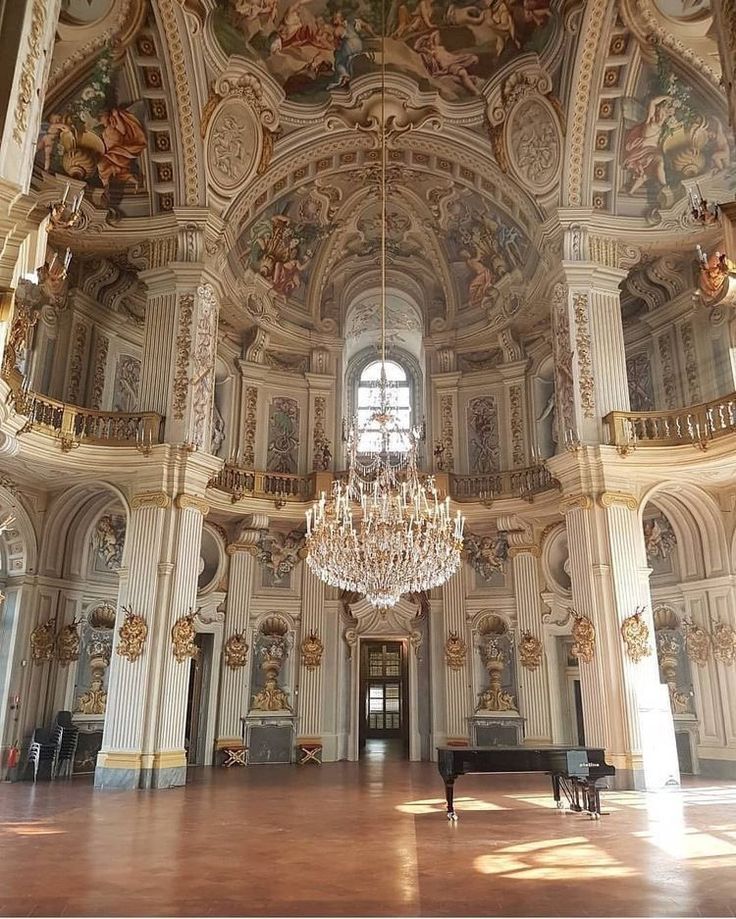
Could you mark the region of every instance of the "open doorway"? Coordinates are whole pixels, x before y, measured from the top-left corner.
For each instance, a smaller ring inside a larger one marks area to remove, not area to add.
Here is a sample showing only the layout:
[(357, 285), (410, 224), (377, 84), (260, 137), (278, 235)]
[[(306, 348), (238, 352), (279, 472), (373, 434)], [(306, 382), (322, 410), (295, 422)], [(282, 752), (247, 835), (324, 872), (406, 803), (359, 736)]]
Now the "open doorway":
[(408, 755), (409, 721), (407, 665), (405, 642), (399, 641), (365, 641), (361, 642), (359, 736), (361, 758), (372, 761), (388, 759), (406, 759)]
[(207, 633), (198, 633), (195, 637), (195, 644), (198, 649), (198, 653), (191, 663), (188, 691), (185, 744), (187, 753), (187, 763), (190, 766), (204, 765), (208, 762), (206, 746), (210, 679), (213, 657), (214, 635)]

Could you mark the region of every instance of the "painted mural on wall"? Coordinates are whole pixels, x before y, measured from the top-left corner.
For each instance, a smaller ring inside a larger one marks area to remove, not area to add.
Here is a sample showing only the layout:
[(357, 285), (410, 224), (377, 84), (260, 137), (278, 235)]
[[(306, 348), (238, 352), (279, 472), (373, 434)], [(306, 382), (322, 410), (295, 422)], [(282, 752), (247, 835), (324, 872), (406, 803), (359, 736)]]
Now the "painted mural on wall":
[(496, 283), (504, 276), (523, 264), (529, 248), (528, 240), (519, 227), (504, 216), (479, 203), (478, 197), (466, 189), (456, 196), (447, 206), (446, 216), (441, 222), (441, 228), (445, 233), (449, 259), (458, 283), (459, 293), (469, 307), (480, 307), (492, 297)]
[(99, 519), (91, 536), (91, 543), (94, 553), (93, 566), (95, 570), (102, 572), (116, 571), (121, 565), (125, 539), (126, 525), (125, 516), (114, 514), (104, 514)]
[(267, 472), (296, 474), (298, 470), (298, 458), (300, 415), (299, 404), (294, 399), (280, 397), (273, 399), (270, 406), (269, 413), (267, 456)]
[[(332, 90), (349, 86), (352, 78), (380, 67), (381, 3), (375, 0), (219, 0), (212, 25), (224, 52), (260, 59), (290, 97), (307, 102)], [(415, 77), (423, 89), (434, 88), (450, 100), (478, 94), (486, 81), (504, 64), (522, 51), (541, 51), (548, 41), (557, 18), (549, 0), (478, 0), (458, 3), (447, 0), (403, 0), (387, 6), (386, 54), (388, 68)]]
[(121, 68), (113, 67), (112, 53), (106, 49), (98, 58), (86, 83), (65, 104), (55, 107), (42, 124), (37, 143), (36, 164), (43, 170), (87, 182), (90, 193), (98, 195), (99, 204), (118, 206), (124, 194), (144, 191), (145, 181), (141, 163), (141, 155), (147, 147), (147, 138), (143, 123), (143, 102), (122, 102), (126, 92)]
[(112, 412), (135, 412), (138, 407), (138, 401), (141, 366), (140, 360), (130, 355), (120, 355), (117, 362), (113, 391)]
[(635, 412), (654, 410), (654, 393), (652, 377), (651, 362), (649, 355), (643, 352), (627, 358), (626, 367), (631, 410)]
[(250, 229), (247, 245), (249, 267), (266, 280), (274, 292), (301, 300), (305, 297), (310, 267), (318, 242), (334, 230), (325, 221), (323, 203), (314, 194), (306, 193), (284, 198), (266, 210)]
[(495, 396), (476, 397), (469, 401), (467, 408), (468, 455), (469, 473), (474, 474), (487, 474), (495, 472), (500, 468), (500, 448), (497, 405)]
[(686, 193), (683, 181), (716, 174), (732, 174), (733, 151), (729, 142), (726, 114), (695, 93), (674, 70), (668, 56), (660, 51), (656, 67), (643, 68), (635, 97), (624, 99), (622, 109), (625, 127), (619, 163), (623, 171), (621, 194), (636, 199), (646, 212), (656, 208), (669, 208)]

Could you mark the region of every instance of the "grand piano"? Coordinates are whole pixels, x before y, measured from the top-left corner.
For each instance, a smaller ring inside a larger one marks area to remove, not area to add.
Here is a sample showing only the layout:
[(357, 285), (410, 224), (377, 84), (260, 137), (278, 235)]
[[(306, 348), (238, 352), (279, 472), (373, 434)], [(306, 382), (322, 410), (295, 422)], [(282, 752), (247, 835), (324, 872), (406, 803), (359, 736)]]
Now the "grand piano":
[(437, 747), (439, 771), (445, 783), (448, 820), (458, 820), (453, 801), (455, 779), (463, 774), (480, 773), (546, 773), (551, 777), (553, 794), (558, 807), (563, 807), (561, 792), (565, 796), (572, 811), (584, 811), (597, 820), (601, 814), (598, 780), (615, 775), (615, 768), (605, 763), (605, 750), (598, 748), (557, 746), (536, 747), (514, 746), (461, 747)]

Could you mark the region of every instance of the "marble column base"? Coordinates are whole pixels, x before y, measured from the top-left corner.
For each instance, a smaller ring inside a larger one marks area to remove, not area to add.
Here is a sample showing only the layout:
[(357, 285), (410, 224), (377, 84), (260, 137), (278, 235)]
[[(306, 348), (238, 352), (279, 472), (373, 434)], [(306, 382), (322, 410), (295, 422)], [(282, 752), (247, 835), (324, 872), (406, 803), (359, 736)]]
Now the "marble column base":
[(178, 787), (186, 785), (186, 765), (173, 766), (147, 769), (142, 769), (140, 775), (140, 787), (148, 789), (160, 789)]
[(98, 765), (95, 771), (94, 784), (94, 788), (98, 790), (133, 790), (139, 788), (141, 772), (140, 768), (119, 768), (113, 767), (109, 768)]

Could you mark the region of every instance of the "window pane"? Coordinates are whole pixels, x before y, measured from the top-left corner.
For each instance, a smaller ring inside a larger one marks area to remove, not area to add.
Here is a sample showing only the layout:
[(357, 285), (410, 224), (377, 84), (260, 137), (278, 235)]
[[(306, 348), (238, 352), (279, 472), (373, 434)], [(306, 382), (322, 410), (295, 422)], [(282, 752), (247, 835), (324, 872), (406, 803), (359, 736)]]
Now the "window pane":
[[(387, 361), (385, 366), (386, 368), (386, 379), (389, 381), (402, 381), (406, 380), (406, 373), (400, 365), (392, 361)], [(381, 361), (375, 361), (366, 366), (361, 374), (360, 381), (368, 381), (372, 380), (379, 381), (381, 377)]]

